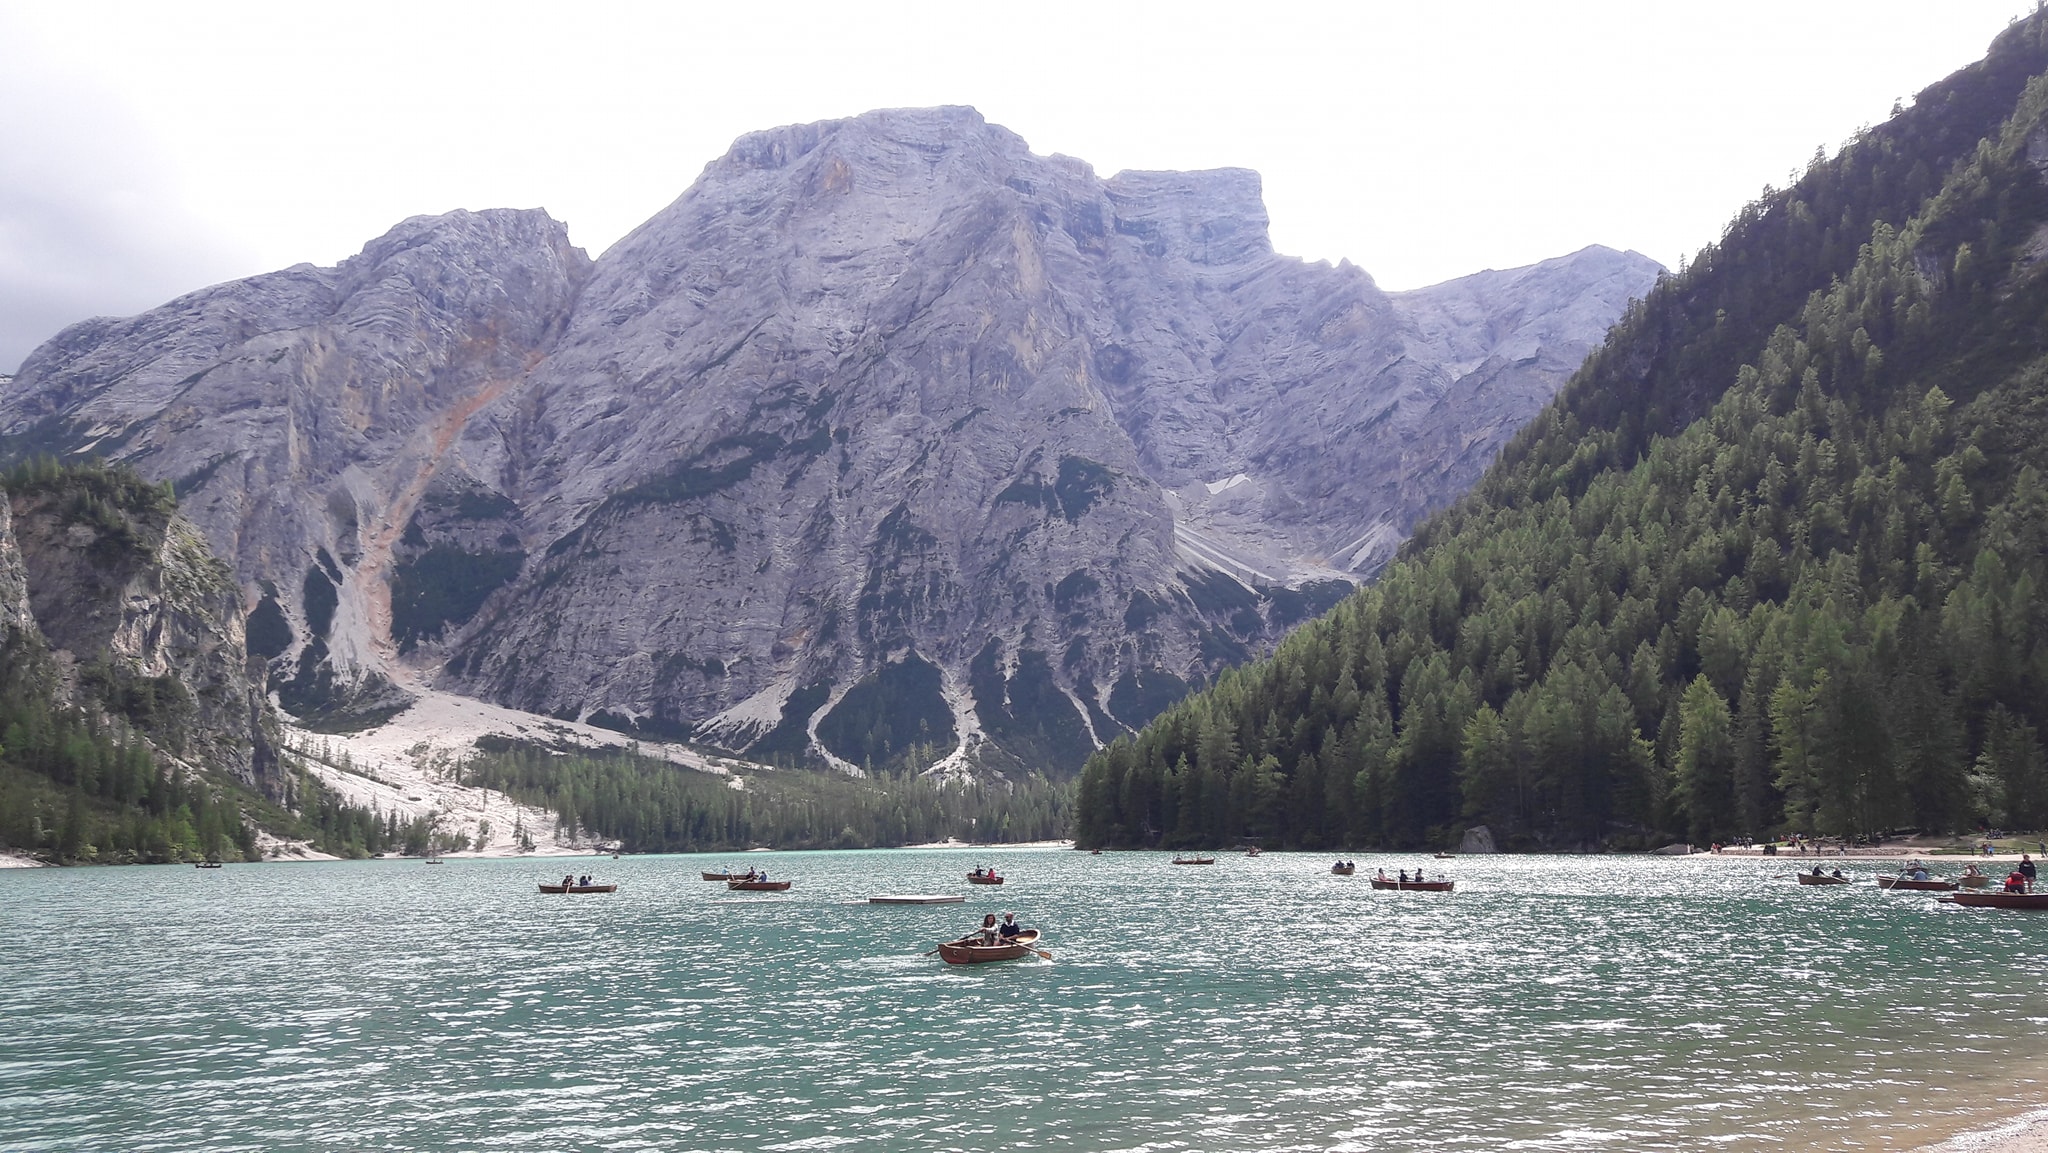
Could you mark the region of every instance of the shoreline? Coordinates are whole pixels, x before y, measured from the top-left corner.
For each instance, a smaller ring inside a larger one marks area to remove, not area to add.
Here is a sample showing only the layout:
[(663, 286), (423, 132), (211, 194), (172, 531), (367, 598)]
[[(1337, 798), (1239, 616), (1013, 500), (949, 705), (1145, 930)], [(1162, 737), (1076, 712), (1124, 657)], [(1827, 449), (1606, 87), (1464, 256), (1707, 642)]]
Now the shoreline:
[(2048, 1153), (2048, 1109), (2038, 1107), (2010, 1117), (1996, 1124), (1957, 1135), (1935, 1144), (1919, 1147), (1913, 1153)]

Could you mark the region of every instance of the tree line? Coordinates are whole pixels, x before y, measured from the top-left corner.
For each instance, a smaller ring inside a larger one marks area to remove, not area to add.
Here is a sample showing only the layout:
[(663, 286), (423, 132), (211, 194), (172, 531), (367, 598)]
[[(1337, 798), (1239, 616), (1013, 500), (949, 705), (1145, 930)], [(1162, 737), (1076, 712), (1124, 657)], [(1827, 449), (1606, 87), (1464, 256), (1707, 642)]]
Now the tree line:
[(682, 852), (739, 850), (759, 846), (790, 849), (888, 847), (947, 839), (1012, 842), (1058, 839), (1071, 835), (1072, 790), (1034, 774), (1017, 782), (943, 778), (909, 772), (879, 773), (861, 777), (803, 770), (744, 772), (734, 779), (692, 770), (630, 751), (563, 753), (525, 745), (499, 744), (469, 760), (463, 770), (464, 783), (499, 790), (524, 803), (551, 810), (566, 828), (616, 843), (631, 852)]
[[(1875, 211), (1853, 262), (1780, 317), (1751, 308), (1749, 358), (1710, 387), (1697, 377), (1729, 343), (1729, 308), (1701, 314), (1699, 293), (1740, 300), (1743, 267), (1774, 268), (1802, 257), (1750, 241), (1742, 227), (1632, 309), (1577, 379), (1463, 502), (1430, 520), (1377, 582), (1283, 643), (1271, 659), (1234, 672), (1090, 760), (1081, 780), (1076, 832), (1081, 844), (1213, 846), (1246, 837), (1301, 847), (1444, 845), (1478, 822), (1514, 848), (1571, 848), (1735, 839), (1791, 831), (1865, 838), (1886, 829), (2048, 825), (2048, 618), (2041, 595), (2048, 568), (2048, 276), (2036, 275), (2026, 242), (2048, 219), (2048, 194), (2027, 155), (2048, 110), (2048, 82), (2036, 79), (1898, 228)], [(1680, 366), (1632, 407), (1616, 395), (1589, 401), (1587, 380), (1626, 390), (1629, 365)], [(1865, 178), (1906, 185), (1927, 159), (1894, 148), (1856, 157)], [(1720, 395), (1669, 436), (1654, 426), (1691, 391)], [(2043, 16), (2007, 35), (2006, 50), (2041, 56)], [(1818, 273), (1830, 229), (1808, 228), (1796, 246)], [(1772, 195), (1765, 214), (1814, 215), (1801, 197)]]

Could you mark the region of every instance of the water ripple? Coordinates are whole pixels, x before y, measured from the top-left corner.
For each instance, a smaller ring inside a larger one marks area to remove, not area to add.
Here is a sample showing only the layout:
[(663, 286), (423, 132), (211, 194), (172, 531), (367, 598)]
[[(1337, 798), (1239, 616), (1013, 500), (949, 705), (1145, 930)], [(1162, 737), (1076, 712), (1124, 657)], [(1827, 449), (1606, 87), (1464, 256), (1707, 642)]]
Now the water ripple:
[[(839, 1148), (1153, 1150), (1777, 1149), (1796, 1144), (1906, 1148), (2023, 1105), (2040, 1090), (2018, 1059), (2048, 1021), (2048, 991), (2038, 974), (2048, 918), (1979, 913), (1859, 886), (1800, 888), (1759, 862), (1560, 858), (1459, 859), (1457, 894), (1380, 893), (1313, 858), (1282, 854), (1175, 869), (1160, 855), (1016, 851), (778, 854), (774, 870), (799, 882), (791, 894), (740, 898), (695, 879), (706, 858), (635, 858), (596, 866), (625, 887), (613, 897), (543, 898), (532, 887), (561, 863), (452, 861), (177, 869), (22, 870), (0, 873), (9, 915), (0, 925), (0, 1127), (19, 1150), (519, 1149), (828, 1150)], [(1016, 909), (1058, 959), (956, 969), (922, 954), (988, 909)], [(866, 892), (956, 890), (967, 864), (992, 861), (1013, 881), (963, 907), (873, 907)]]

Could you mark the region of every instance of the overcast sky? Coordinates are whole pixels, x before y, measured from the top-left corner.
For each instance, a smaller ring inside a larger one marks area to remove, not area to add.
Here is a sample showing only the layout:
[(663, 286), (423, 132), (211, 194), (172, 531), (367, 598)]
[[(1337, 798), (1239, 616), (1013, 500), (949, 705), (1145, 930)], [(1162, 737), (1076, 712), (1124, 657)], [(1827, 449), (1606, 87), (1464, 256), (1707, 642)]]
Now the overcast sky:
[(593, 256), (676, 196), (743, 131), (897, 106), (969, 103), (1045, 152), (1079, 156), (1105, 175), (1127, 168), (1249, 167), (1261, 171), (1277, 249), (1313, 259), (1351, 258), (1389, 289), (1421, 286), (1489, 267), (1512, 267), (1596, 243), (1635, 249), (1671, 266), (1712, 240), (1739, 206), (1932, 82), (1980, 57), (1991, 38), (2033, 0), (1650, 3), (1094, 3), (456, 4), (0, 2), (0, 372), (73, 320), (139, 311), (206, 284), (307, 261), (331, 265), (408, 215), (500, 206), (547, 208)]

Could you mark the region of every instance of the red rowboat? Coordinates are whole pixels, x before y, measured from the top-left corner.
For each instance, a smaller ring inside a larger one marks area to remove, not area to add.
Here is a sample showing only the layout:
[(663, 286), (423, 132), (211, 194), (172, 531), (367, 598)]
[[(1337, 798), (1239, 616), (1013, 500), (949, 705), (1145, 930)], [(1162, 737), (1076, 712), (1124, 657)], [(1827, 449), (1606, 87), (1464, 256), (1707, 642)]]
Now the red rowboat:
[(1916, 880), (1900, 877), (1880, 877), (1875, 880), (1879, 888), (1901, 890), (1941, 892), (1952, 892), (1958, 889), (1957, 882), (1942, 880)]
[(1975, 892), (1957, 892), (1950, 900), (1959, 905), (1970, 907), (1997, 908), (2035, 910), (2048, 910), (2048, 892), (2036, 893)]
[(1028, 929), (1006, 942), (990, 945), (978, 944), (982, 937), (977, 933), (953, 942), (943, 943), (937, 948), (940, 955), (949, 964), (972, 964), (1021, 958), (1035, 951), (1032, 947), (1041, 935), (1034, 929)]
[(1374, 877), (1371, 884), (1374, 889), (1423, 891), (1428, 892), (1453, 892), (1455, 882), (1447, 880), (1439, 881), (1408, 881), (1392, 880)]
[(970, 873), (967, 877), (970, 883), (984, 885), (1004, 885), (1004, 877), (991, 873)]
[(779, 892), (789, 890), (792, 885), (792, 881), (742, 880), (729, 880), (727, 889), (735, 891), (748, 891)]
[(1800, 885), (1830, 885), (1851, 883), (1849, 878), (1809, 873), (1795, 874)]
[(539, 884), (539, 891), (544, 894), (576, 894), (609, 893), (615, 892), (619, 886), (615, 884), (593, 885), (564, 885), (558, 884)]

